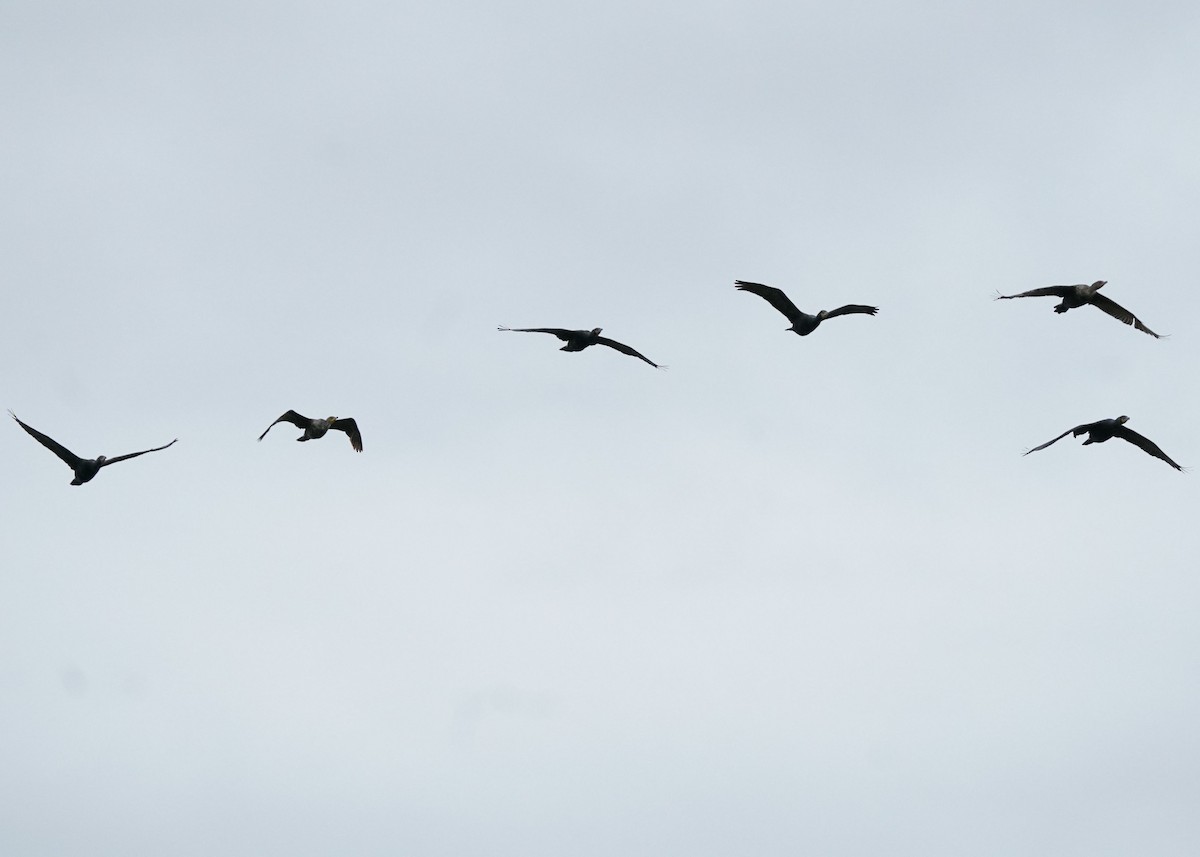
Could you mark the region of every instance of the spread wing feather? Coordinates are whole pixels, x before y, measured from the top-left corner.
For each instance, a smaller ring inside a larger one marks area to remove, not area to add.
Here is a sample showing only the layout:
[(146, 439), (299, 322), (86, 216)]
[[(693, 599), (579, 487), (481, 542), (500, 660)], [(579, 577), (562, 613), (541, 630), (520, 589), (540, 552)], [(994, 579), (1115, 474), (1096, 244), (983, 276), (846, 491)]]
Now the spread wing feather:
[(331, 424), (331, 428), (345, 432), (349, 437), (352, 446), (356, 452), (362, 452), (362, 437), (356, 422), (353, 418), (343, 418), (335, 421)]
[(771, 305), (791, 321), (795, 323), (797, 319), (804, 315), (781, 289), (754, 282), (735, 280), (735, 285), (737, 289), (751, 293), (761, 297), (768, 301)]
[(631, 347), (624, 344), (608, 338), (600, 336), (596, 338), (595, 343), (607, 346), (625, 354), (636, 357), (656, 368), (665, 368), (653, 362)]
[(1092, 297), (1091, 303), (1095, 306), (1116, 319), (1156, 338), (1162, 338), (1161, 336), (1148, 328), (1132, 313), (1110, 299), (1102, 295), (1097, 294)]
[(105, 459), (100, 465), (101, 467), (110, 465), (118, 462), (137, 457), (144, 454), (163, 450), (171, 446), (178, 441), (175, 439), (169, 443), (160, 447), (132, 453)]
[(1043, 296), (1050, 296), (1065, 297), (1075, 291), (1076, 286), (1060, 285), (1043, 287), (1012, 295), (998, 295), (996, 299), (1008, 299)]
[(548, 328), (522, 329), (516, 329), (500, 326), (497, 329), (501, 331), (520, 332), (535, 332), (551, 334), (564, 341), (568, 341), (572, 334), (577, 332), (564, 329)]
[(1079, 426), (1068, 430), (1051, 440), (1026, 451), (1023, 455), (1027, 455), (1035, 451), (1038, 451), (1046, 448), (1070, 434), (1074, 433), (1079, 434), (1081, 429), (1086, 429), (1086, 426)]
[(260, 442), (270, 430), (275, 425), (281, 422), (288, 422), (302, 429), (306, 429), (311, 424), (312, 420), (299, 414), (293, 410), (290, 410), (274, 421), (258, 438)]
[(10, 409), (9, 414), (25, 431), (45, 447), (51, 451), (65, 463), (74, 470), (85, 460), (76, 455), (62, 445), (46, 435), (19, 420)]
[(1114, 436), (1119, 437), (1137, 446), (1147, 453), (1167, 463), (1176, 469), (1183, 471), (1182, 467), (1168, 456), (1152, 441), (1138, 433), (1124, 426), (1119, 426), (1114, 432)]
[(873, 306), (859, 305), (850, 304), (827, 312), (825, 317), (830, 318), (842, 315), (860, 313), (874, 316), (878, 312), (878, 308)]

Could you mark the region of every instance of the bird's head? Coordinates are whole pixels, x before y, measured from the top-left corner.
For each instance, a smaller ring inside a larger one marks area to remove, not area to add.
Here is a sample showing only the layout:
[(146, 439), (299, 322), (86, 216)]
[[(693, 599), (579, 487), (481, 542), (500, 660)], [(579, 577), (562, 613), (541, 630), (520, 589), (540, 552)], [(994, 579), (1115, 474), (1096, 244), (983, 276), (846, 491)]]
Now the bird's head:
[(591, 330), (591, 335), (594, 336), (598, 336), (602, 332), (602, 328), (595, 328)]
[(1101, 288), (1106, 285), (1107, 281), (1095, 281), (1092, 285), (1092, 290), (1097, 290)]
[(338, 419), (336, 416), (329, 416), (327, 419), (328, 422), (332, 424), (334, 422)]
[(1117, 424), (1122, 425), (1126, 423), (1131, 419), (1125, 415), (1120, 415), (1116, 420)]
[(103, 466), (104, 462), (106, 461), (108, 457), (103, 455), (99, 455), (96, 460), (97, 466)]

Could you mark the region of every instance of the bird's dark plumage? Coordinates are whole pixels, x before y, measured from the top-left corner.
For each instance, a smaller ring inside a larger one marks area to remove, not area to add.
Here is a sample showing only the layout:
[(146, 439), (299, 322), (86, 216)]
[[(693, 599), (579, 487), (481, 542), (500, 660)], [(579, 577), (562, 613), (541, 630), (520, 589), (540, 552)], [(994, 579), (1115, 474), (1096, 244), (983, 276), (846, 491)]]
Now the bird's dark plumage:
[(289, 410), (272, 423), (257, 440), (261, 441), (273, 426), (281, 422), (287, 422), (305, 430), (304, 434), (296, 440), (301, 441), (308, 441), (322, 437), (331, 429), (345, 432), (348, 436), (355, 452), (362, 452), (362, 437), (355, 420), (351, 418), (339, 418), (331, 416), (326, 419), (311, 419), (300, 414), (293, 410)]
[(806, 336), (815, 330), (823, 320), (843, 315), (854, 314), (866, 314), (874, 316), (878, 312), (878, 308), (873, 306), (850, 304), (828, 311), (821, 311), (814, 316), (800, 311), (781, 289), (757, 283), (736, 280), (735, 285), (737, 289), (757, 295), (765, 299), (793, 324), (789, 329), (802, 336)]
[(568, 344), (558, 350), (572, 352), (581, 351), (593, 345), (604, 345), (620, 352), (637, 358), (656, 368), (667, 368), (652, 361), (631, 347), (600, 335), (602, 328), (597, 328), (590, 331), (552, 328), (517, 329), (501, 326), (496, 329), (502, 331), (547, 333), (555, 336)]
[(70, 485), (81, 485), (93, 479), (102, 467), (149, 453), (163, 450), (173, 445), (177, 439), (163, 446), (110, 458), (103, 456), (93, 459), (85, 459), (75, 454), (59, 443), (41, 432), (24, 423), (10, 410), (10, 415), (27, 433), (52, 452), (72, 469), (75, 475)]
[(1105, 442), (1114, 437), (1128, 441), (1154, 457), (1158, 458), (1178, 470), (1185, 469), (1169, 457), (1153, 442), (1139, 433), (1125, 427), (1130, 417), (1123, 415), (1117, 418), (1101, 420), (1093, 423), (1080, 425), (1066, 431), (1049, 441), (1026, 451), (1024, 455), (1047, 448), (1068, 435), (1080, 436), (1087, 433), (1088, 438), (1083, 445)]
[(1096, 281), (1092, 284), (1058, 285), (1038, 288), (1014, 295), (998, 295), (996, 299), (1009, 299), (1044, 296), (1053, 296), (1061, 299), (1054, 309), (1055, 313), (1064, 313), (1071, 309), (1090, 304), (1122, 322), (1155, 338), (1164, 338), (1146, 327), (1134, 314), (1110, 299), (1098, 293), (1108, 281)]

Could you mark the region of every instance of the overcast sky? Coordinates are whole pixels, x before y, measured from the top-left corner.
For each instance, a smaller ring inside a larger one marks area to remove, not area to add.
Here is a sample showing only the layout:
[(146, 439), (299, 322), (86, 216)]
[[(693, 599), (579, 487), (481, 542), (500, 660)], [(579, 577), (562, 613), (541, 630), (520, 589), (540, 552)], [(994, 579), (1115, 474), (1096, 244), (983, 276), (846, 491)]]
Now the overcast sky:
[[(0, 438), (0, 853), (15, 855), (554, 855), (1195, 855), (1200, 849), (1200, 538), (1196, 481), (1120, 440), (1085, 448), (1070, 438), (1024, 459), (1021, 452), (1075, 425), (1121, 414), (1183, 465), (1200, 465), (1195, 371), (1200, 359), (1196, 226), (1200, 194), (1200, 8), (1193, 3), (707, 2), (9, 2), (0, 3), (0, 406), (88, 458), (179, 442), (70, 487), (71, 472), (6, 418)], [(1087, 307), (1056, 316), (1051, 298), (993, 302), (998, 293), (1094, 280), (1166, 339), (1155, 340)], [(880, 306), (879, 316), (836, 318), (803, 339), (763, 299), (734, 290), (735, 278), (778, 285), (810, 313), (854, 302)], [(357, 418), (366, 450), (358, 456), (340, 433), (299, 446), (292, 425), (255, 438), (285, 410)], [(496, 326), (601, 328), (669, 370), (602, 348), (563, 354), (552, 336), (497, 332)]]

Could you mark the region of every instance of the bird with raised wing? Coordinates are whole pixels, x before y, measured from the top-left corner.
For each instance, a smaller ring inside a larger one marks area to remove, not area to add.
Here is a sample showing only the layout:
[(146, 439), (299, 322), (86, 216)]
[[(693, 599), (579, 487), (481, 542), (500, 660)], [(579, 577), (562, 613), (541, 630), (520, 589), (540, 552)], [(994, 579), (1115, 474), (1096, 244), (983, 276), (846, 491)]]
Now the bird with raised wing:
[(1126, 440), (1151, 455), (1165, 462), (1177, 470), (1185, 469), (1169, 457), (1154, 442), (1125, 426), (1130, 417), (1123, 415), (1113, 419), (1106, 419), (1092, 423), (1080, 425), (1066, 431), (1049, 441), (1026, 451), (1024, 455), (1047, 448), (1069, 434), (1077, 437), (1084, 434), (1089, 435), (1082, 445), (1105, 442), (1114, 437)]
[(23, 422), (10, 410), (10, 416), (31, 436), (57, 456), (73, 470), (74, 478), (70, 484), (76, 486), (84, 484), (94, 478), (103, 467), (149, 453), (163, 450), (173, 445), (177, 439), (163, 446), (110, 458), (102, 455), (94, 459), (85, 459), (75, 454), (62, 445), (46, 435)]
[(873, 306), (849, 304), (830, 311), (823, 310), (815, 315), (811, 315), (798, 309), (795, 305), (781, 289), (753, 282), (736, 280), (735, 285), (737, 289), (751, 293), (763, 298), (788, 319), (792, 323), (789, 329), (801, 336), (805, 336), (813, 332), (826, 319), (849, 314), (865, 314), (873, 316), (878, 312), (878, 308)]
[(578, 352), (594, 345), (604, 345), (620, 352), (637, 358), (656, 368), (667, 368), (655, 363), (631, 347), (611, 339), (601, 336), (602, 327), (589, 330), (572, 330), (552, 328), (515, 329), (501, 326), (496, 329), (502, 331), (547, 333), (555, 336), (567, 344), (558, 350), (570, 352)]
[(996, 300), (1044, 296), (1053, 296), (1061, 299), (1054, 309), (1055, 313), (1064, 313), (1071, 309), (1090, 304), (1120, 321), (1156, 338), (1164, 338), (1146, 327), (1134, 314), (1098, 292), (1108, 281), (1096, 281), (1092, 284), (1058, 285), (1039, 288), (1012, 295), (997, 295)]
[(295, 440), (302, 442), (321, 438), (331, 429), (345, 432), (348, 436), (353, 448), (357, 452), (362, 452), (362, 437), (356, 422), (353, 418), (339, 418), (332, 416), (325, 419), (311, 419), (300, 414), (293, 410), (289, 410), (275, 421), (257, 438), (260, 442), (273, 426), (281, 422), (290, 423), (304, 430), (304, 434)]

